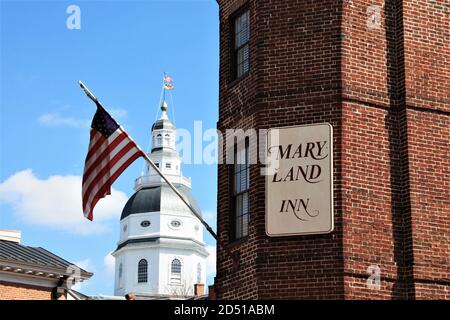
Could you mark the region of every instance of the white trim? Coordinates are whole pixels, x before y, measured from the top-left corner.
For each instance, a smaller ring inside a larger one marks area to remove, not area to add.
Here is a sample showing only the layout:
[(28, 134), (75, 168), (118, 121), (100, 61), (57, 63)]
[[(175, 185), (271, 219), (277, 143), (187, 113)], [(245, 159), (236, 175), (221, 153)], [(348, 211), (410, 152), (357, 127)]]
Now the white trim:
[(21, 232), (22, 231), (18, 230), (0, 229), (0, 240), (4, 240), (13, 242), (18, 243), (20, 243), (21, 239)]
[(120, 223), (124, 223), (131, 219), (131, 217), (135, 218), (144, 217), (149, 215), (151, 216), (155, 215), (160, 215), (160, 211), (156, 211), (152, 212), (148, 212), (136, 213), (131, 214), (124, 218), (125, 219), (120, 220)]
[(48, 288), (52, 288), (56, 287), (59, 281), (59, 278), (45, 278), (24, 274), (13, 274), (6, 272), (0, 271), (0, 282), (18, 283), (21, 284), (35, 286)]
[(209, 254), (206, 250), (205, 245), (198, 242), (194, 240), (188, 239), (162, 239), (163, 241), (160, 239), (158, 243), (152, 243), (152, 244), (144, 242), (142, 243), (130, 243), (116, 251), (111, 254), (115, 257), (124, 251), (133, 250), (138, 250), (154, 248), (157, 249), (162, 248), (177, 249), (185, 251), (189, 251), (194, 252), (198, 254), (203, 257), (209, 256)]
[[(64, 271), (62, 268), (58, 268), (49, 266), (48, 267), (40, 265), (39, 266), (31, 264), (25, 263), (21, 263), (19, 262), (15, 263), (11, 261), (0, 260), (0, 271), (8, 271), (10, 270), (16, 272), (22, 272), (17, 270), (19, 269), (27, 271), (31, 271), (35, 274), (41, 273), (48, 277), (50, 274), (58, 276), (69, 276), (73, 273), (69, 272), (69, 268), (74, 267), (79, 267), (74, 264), (70, 265)], [(83, 273), (80, 275), (80, 279), (85, 280), (89, 279), (93, 275), (86, 271), (89, 275), (85, 276)], [(41, 276), (40, 274), (36, 276)]]

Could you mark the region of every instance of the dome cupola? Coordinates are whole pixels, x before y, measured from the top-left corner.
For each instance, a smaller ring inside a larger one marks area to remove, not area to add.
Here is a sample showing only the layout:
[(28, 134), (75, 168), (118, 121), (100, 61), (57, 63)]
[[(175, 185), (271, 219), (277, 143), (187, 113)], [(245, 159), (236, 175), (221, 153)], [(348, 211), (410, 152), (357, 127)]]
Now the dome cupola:
[[(131, 292), (148, 297), (165, 299), (178, 294), (181, 286), (187, 288), (186, 294), (193, 296), (194, 283), (206, 283), (206, 259), (208, 255), (203, 238), (203, 225), (199, 220), (152, 166), (147, 165), (146, 169), (135, 181), (135, 192), (129, 199), (123, 209), (120, 220), (120, 238), (114, 252), (116, 273), (115, 280), (115, 294), (122, 296), (126, 293)], [(151, 128), (151, 137), (152, 147), (148, 156), (164, 176), (178, 191), (186, 201), (201, 215), (201, 211), (191, 191), (191, 180), (183, 176), (181, 172), (181, 159), (176, 150), (176, 126), (169, 118), (167, 113), (168, 105), (163, 100), (159, 117)]]

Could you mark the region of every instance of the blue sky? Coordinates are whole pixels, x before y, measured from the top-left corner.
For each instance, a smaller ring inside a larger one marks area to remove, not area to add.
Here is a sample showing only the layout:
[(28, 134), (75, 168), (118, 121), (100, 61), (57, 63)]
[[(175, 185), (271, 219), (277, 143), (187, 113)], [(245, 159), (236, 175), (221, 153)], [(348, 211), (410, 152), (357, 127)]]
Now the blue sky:
[[(1, 24), (0, 51), (0, 228), (22, 230), (22, 243), (33, 246), (41, 246), (73, 262), (78, 262), (96, 275), (79, 289), (86, 294), (113, 294), (113, 277), (109, 253), (115, 249), (119, 234), (119, 219), (121, 206), (132, 193), (134, 180), (142, 170), (143, 160), (138, 160), (124, 172), (114, 184), (113, 196), (105, 200), (93, 223), (81, 219), (81, 204), (78, 205), (79, 182), (89, 141), (89, 123), (96, 109), (79, 88), (77, 80), (83, 81), (144, 149), (148, 146), (151, 126), (154, 121), (158, 107), (163, 71), (173, 76), (175, 88), (173, 92), (176, 126), (193, 132), (194, 121), (202, 121), (203, 129), (215, 128), (218, 114), (218, 6), (214, 0), (190, 1), (12, 1), (0, 0)], [(184, 164), (182, 168), (183, 174), (192, 178), (193, 191), (208, 221), (215, 228), (217, 178), (216, 165), (198, 164)], [(73, 3), (81, 8), (81, 29), (70, 30), (66, 27), (67, 7)], [(214, 246), (212, 238), (205, 234), (207, 245)]]

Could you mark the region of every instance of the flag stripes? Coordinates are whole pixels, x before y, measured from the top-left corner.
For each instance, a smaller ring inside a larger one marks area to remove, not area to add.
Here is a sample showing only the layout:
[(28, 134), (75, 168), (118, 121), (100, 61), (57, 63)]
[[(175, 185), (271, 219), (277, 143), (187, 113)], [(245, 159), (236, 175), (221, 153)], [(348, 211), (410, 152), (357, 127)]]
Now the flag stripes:
[(98, 107), (97, 112), (92, 122), (89, 147), (85, 162), (82, 187), (82, 201), (83, 211), (86, 218), (93, 221), (93, 209), (98, 201), (102, 198), (111, 193), (111, 185), (124, 170), (135, 160), (144, 154), (143, 152), (128, 135), (102, 107)]
[(85, 168), (84, 176), (90, 177), (82, 184), (87, 187), (95, 176), (94, 174), (90, 174), (94, 171), (98, 171), (105, 167), (112, 158), (130, 142), (125, 140), (127, 135), (121, 134), (110, 144), (108, 145), (105, 143), (102, 145), (101, 152), (95, 153), (90, 160), (91, 164), (90, 166), (86, 165)]
[(86, 157), (85, 168), (87, 167), (91, 167), (93, 161), (94, 162), (96, 158), (96, 157), (108, 147), (108, 144), (115, 140), (120, 133), (120, 131), (116, 131), (108, 138), (108, 142), (109, 143), (105, 143), (105, 139), (102, 135), (102, 134), (94, 130), (91, 130), (91, 138), (93, 134), (92, 142), (89, 144), (93, 145), (89, 147), (89, 151)]

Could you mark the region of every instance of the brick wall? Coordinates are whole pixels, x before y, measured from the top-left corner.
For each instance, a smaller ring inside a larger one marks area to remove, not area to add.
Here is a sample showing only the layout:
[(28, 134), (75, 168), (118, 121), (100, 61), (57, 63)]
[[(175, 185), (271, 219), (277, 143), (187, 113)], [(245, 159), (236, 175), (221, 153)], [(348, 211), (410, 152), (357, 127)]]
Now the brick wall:
[(447, 0), (410, 0), (403, 5), (404, 19), (405, 98), (407, 107), (409, 171), (411, 209), (412, 253), (414, 260), (414, 293), (418, 299), (438, 298), (450, 299), (450, 146), (450, 30), (450, 7)]
[(0, 282), (0, 300), (51, 300), (51, 288), (47, 288), (34, 286), (30, 286), (22, 284), (4, 282)]
[[(449, 58), (449, 8), (444, 6), (444, 1), (408, 1), (387, 0), (383, 1), (352, 1), (344, 2), (342, 67), (343, 148), (345, 156), (343, 166), (345, 226), (344, 230), (345, 290), (347, 298), (392, 298), (396, 299), (449, 298), (448, 292), (450, 269), (449, 255), (450, 214), (449, 174), (450, 132), (449, 119), (450, 69), (444, 64)], [(380, 290), (370, 290), (364, 285), (369, 265), (376, 265), (380, 267), (382, 281)], [(371, 5), (378, 5), (381, 9), (381, 28), (367, 29), (367, 8)]]
[[(334, 125), (335, 145), (340, 145), (340, 112), (338, 103), (339, 77), (339, 11), (335, 1), (276, 1), (277, 5), (269, 1), (249, 1), (250, 13), (250, 74), (242, 80), (231, 81), (229, 59), (230, 15), (245, 3), (241, 1), (221, 1), (221, 43), (220, 100), (218, 129), (222, 131), (229, 128), (258, 129), (289, 125), (329, 122)], [(241, 264), (239, 270), (233, 271), (230, 259), (219, 248), (216, 281), (218, 298), (331, 298), (343, 297), (342, 272), (343, 265), (342, 252), (342, 230), (340, 216), (335, 218), (336, 232), (330, 235), (305, 237), (269, 238), (265, 235), (264, 180), (257, 165), (252, 165), (250, 176), (250, 221), (248, 238), (230, 245), (231, 249), (241, 252)], [(228, 170), (227, 165), (220, 165), (218, 176), (219, 183), (218, 204), (218, 231), (225, 243), (229, 243), (230, 213)], [(335, 207), (340, 207), (340, 191), (335, 193)], [(340, 172), (340, 161), (334, 163), (335, 173)], [(334, 157), (340, 159), (340, 148), (336, 147)], [(339, 186), (340, 182), (336, 173), (335, 185)], [(326, 27), (321, 23), (327, 21)], [(299, 261), (305, 262), (299, 266)]]
[[(231, 249), (241, 253), (241, 267), (233, 271), (231, 261), (223, 251), (218, 249), (216, 292), (218, 298), (315, 298), (380, 299), (449, 298), (450, 247), (450, 125), (449, 10), (444, 1), (356, 0), (327, 1), (263, 0), (256, 1), (222, 0), (220, 4), (221, 44), (219, 118), (218, 129), (222, 131), (228, 128), (261, 128), (329, 122), (334, 126), (334, 189), (335, 231), (327, 235), (270, 238), (265, 235), (264, 177), (260, 175), (258, 165), (251, 165), (249, 237), (239, 242), (229, 243), (230, 185), (227, 165), (220, 165), (218, 173), (218, 234)], [(230, 15), (245, 4), (250, 7), (250, 75), (238, 81), (230, 81)], [(366, 284), (369, 266), (377, 266), (381, 273), (380, 289), (369, 289)], [(368, 28), (368, 6), (380, 7), (380, 26)]]
[[(342, 80), (343, 140), (343, 187), (344, 197), (343, 214), (345, 222), (344, 235), (344, 286), (346, 298), (378, 299), (401, 298), (411, 298), (411, 257), (409, 245), (410, 228), (405, 223), (409, 216), (408, 198), (409, 194), (407, 181), (408, 173), (407, 153), (404, 147), (407, 140), (405, 130), (403, 53), (401, 1), (394, 0), (348, 1), (343, 2)], [(367, 288), (368, 268), (379, 268), (381, 279), (380, 289)], [(370, 10), (379, 10), (379, 21), (369, 20)]]

